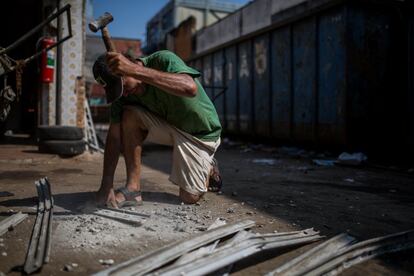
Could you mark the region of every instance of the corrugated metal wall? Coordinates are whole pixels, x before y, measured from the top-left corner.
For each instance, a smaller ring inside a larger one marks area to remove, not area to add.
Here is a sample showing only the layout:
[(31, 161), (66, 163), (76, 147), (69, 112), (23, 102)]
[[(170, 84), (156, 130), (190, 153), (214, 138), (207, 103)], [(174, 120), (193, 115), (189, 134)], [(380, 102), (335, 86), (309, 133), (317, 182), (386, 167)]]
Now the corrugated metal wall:
[[(397, 6), (377, 5), (351, 1), (331, 1), (336, 3), (310, 13), (301, 5), (307, 1), (294, 1), (301, 4), (297, 14), (288, 9), (291, 20), (284, 14), (270, 14), (272, 10), (282, 10), (282, 6), (274, 6), (275, 1), (262, 0), (254, 2), (237, 13), (242, 15), (241, 29), (233, 24), (238, 15), (218, 23), (200, 33), (198, 43), (207, 38), (206, 33), (215, 33), (214, 37), (233, 26), (235, 32), (222, 39), (197, 46), (199, 55), (194, 59), (195, 63), (202, 64), (205, 85), (228, 86), (225, 95), (216, 99), (215, 104), (226, 132), (270, 138), (276, 140), (326, 146), (342, 146), (357, 149), (382, 148), (384, 143), (397, 145), (402, 137), (408, 137), (407, 131), (394, 122), (408, 122), (413, 130), (413, 112), (401, 111), (401, 106), (407, 106), (407, 67), (398, 67), (398, 63), (407, 60), (408, 44), (401, 39), (408, 32), (400, 32), (401, 28), (407, 29)], [(246, 36), (231, 43), (222, 43), (229, 37), (239, 33)], [(208, 94), (213, 98), (220, 90), (208, 88)], [(269, 18), (279, 23), (269, 28)], [(411, 28), (411, 49), (413, 32)], [(330, 1), (318, 1), (325, 4)], [(278, 21), (284, 17), (282, 24)], [(413, 85), (411, 81), (411, 95)]]

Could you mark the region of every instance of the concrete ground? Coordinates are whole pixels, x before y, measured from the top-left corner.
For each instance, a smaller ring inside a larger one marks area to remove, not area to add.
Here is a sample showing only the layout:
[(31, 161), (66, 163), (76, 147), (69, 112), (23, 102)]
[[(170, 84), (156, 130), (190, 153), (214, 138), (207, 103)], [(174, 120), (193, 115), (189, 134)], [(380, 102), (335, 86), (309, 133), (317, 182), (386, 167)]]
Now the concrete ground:
[[(116, 264), (174, 241), (195, 235), (203, 231), (218, 218), (231, 222), (246, 219), (253, 219), (257, 224), (253, 231), (263, 233), (288, 231), (313, 227), (327, 237), (343, 232), (353, 235), (362, 240), (414, 228), (414, 177), (412, 173), (369, 168), (331, 167), (321, 167), (312, 163), (311, 153), (271, 148), (258, 145), (248, 146), (232, 143), (225, 143), (217, 154), (224, 181), (223, 194), (208, 193), (199, 204), (191, 206), (181, 204), (177, 197), (178, 188), (167, 181), (171, 163), (171, 149), (164, 147), (148, 146), (144, 147), (142, 182), (144, 204), (134, 211), (151, 216), (142, 220), (142, 226), (129, 225), (82, 211), (85, 203), (90, 201), (99, 186), (102, 164), (102, 156), (98, 154), (86, 154), (72, 158), (61, 158), (54, 155), (38, 153), (35, 145), (0, 144), (0, 214), (2, 219), (18, 211), (27, 212), (31, 216), (13, 230), (3, 235), (0, 241), (0, 272), (17, 276), (23, 263), (35, 217), (37, 200), (34, 181), (46, 175), (50, 180), (55, 201), (52, 241), (51, 261), (41, 270), (41, 275), (57, 275), (66, 274), (88, 275), (106, 268), (98, 261), (112, 259)], [(345, 271), (344, 275), (414, 275), (414, 249), (403, 253), (397, 253), (355, 266)], [(307, 249), (314, 247), (316, 243), (291, 250), (266, 252), (239, 262), (233, 268), (234, 275), (262, 275)], [(116, 175), (115, 186), (122, 186), (125, 181), (125, 165), (121, 158)], [(72, 265), (72, 272), (63, 272), (64, 265)]]

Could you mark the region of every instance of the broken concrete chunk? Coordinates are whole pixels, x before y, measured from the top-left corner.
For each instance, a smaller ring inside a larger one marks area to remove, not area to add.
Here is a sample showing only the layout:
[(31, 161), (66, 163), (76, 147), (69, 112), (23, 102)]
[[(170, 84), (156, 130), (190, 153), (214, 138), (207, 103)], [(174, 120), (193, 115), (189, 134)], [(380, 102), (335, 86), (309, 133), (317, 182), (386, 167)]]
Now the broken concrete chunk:
[(74, 271), (73, 270), (73, 267), (69, 264), (68, 264), (64, 266), (63, 271), (70, 272)]
[(98, 261), (103, 265), (113, 265), (115, 263), (113, 259), (109, 259), (105, 260), (101, 259)]

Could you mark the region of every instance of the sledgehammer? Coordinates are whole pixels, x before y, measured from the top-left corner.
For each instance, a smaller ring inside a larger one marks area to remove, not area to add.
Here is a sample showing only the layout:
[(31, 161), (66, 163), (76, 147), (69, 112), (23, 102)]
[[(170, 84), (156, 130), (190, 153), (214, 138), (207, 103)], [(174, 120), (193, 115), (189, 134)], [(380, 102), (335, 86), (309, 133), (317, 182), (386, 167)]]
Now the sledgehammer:
[[(104, 42), (107, 52), (117, 52), (114, 44), (112, 41), (107, 28), (107, 25), (113, 21), (113, 17), (110, 13), (106, 12), (104, 14), (94, 21), (89, 22), (89, 27), (91, 31), (96, 33), (99, 30), (101, 30), (102, 38)], [(123, 82), (122, 78), (118, 76), (114, 76), (114, 80), (112, 80), (113, 84), (111, 89), (105, 89), (106, 96), (108, 104), (121, 97), (123, 93)]]
[(110, 13), (106, 12), (104, 14), (94, 21), (89, 22), (89, 27), (91, 31), (96, 33), (99, 30), (101, 30), (102, 38), (104, 42), (107, 51), (110, 52), (116, 52), (116, 49), (112, 41), (108, 30), (107, 27), (108, 24), (113, 21), (113, 17)]

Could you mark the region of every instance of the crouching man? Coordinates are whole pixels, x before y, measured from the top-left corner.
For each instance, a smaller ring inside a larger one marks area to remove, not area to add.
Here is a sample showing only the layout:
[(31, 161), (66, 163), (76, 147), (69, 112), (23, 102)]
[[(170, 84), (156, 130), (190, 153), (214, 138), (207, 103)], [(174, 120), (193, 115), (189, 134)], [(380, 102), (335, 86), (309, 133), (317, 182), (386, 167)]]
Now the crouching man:
[[(111, 52), (98, 58), (93, 67), (95, 79), (104, 85), (105, 89), (112, 89), (111, 82), (115, 81), (113, 75), (121, 76), (123, 85), (123, 95), (112, 103), (110, 125), (105, 148), (103, 173), (101, 186), (97, 194), (97, 204), (106, 204), (116, 208), (138, 205), (142, 203), (140, 188), (141, 158), (143, 140), (164, 145), (169, 145), (173, 147), (173, 160), (170, 181), (179, 186), (179, 196), (182, 201), (189, 204), (196, 203), (208, 189), (210, 179), (216, 181), (215, 185), (220, 185), (221, 180), (215, 165), (214, 155), (220, 143), (221, 127), (216, 110), (197, 79), (201, 75), (198, 71), (186, 65), (180, 58), (170, 51), (160, 51), (145, 57), (135, 60), (129, 59), (121, 54)], [(125, 158), (127, 174), (126, 186), (116, 190), (113, 187), (114, 175), (121, 151)]]

